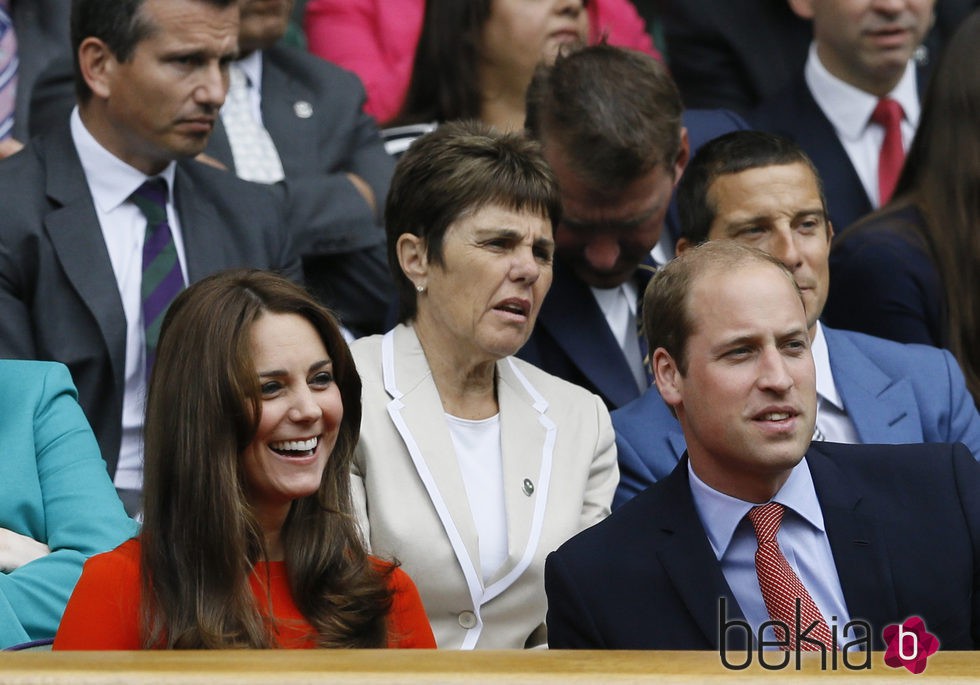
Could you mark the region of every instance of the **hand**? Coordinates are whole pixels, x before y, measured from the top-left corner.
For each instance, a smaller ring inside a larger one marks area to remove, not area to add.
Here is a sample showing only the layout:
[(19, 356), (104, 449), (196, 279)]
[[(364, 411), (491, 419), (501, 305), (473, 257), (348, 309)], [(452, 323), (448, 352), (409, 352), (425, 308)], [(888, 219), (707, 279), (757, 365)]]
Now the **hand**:
[(16, 533), (6, 528), (0, 528), (0, 572), (11, 572), (30, 562), (49, 554), (51, 549), (45, 544), (37, 541), (30, 537)]
[(348, 172), (346, 176), (362, 196), (370, 207), (375, 214), (377, 211), (375, 196), (373, 191), (366, 181), (356, 174)]
[(204, 153), (200, 153), (194, 158), (198, 161), (227, 172), (229, 168), (220, 161), (213, 157)]
[(24, 147), (22, 143), (12, 138), (8, 138), (0, 141), (0, 159), (3, 159), (14, 154), (19, 151)]

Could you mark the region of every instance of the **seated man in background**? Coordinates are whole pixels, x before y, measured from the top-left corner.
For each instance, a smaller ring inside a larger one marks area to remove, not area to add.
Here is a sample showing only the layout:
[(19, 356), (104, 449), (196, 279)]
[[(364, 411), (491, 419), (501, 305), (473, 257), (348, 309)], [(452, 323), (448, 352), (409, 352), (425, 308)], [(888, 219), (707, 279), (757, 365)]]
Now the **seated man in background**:
[[(241, 0), (237, 58), (229, 67), (229, 91), (201, 160), (229, 169), (242, 179), (271, 185), (283, 201), (296, 250), (302, 255), (306, 286), (339, 316), (343, 325), (356, 336), (384, 331), (395, 294), (387, 263), (380, 214), (395, 163), (385, 151), (373, 119), (363, 112), (364, 91), (356, 76), (303, 51), (280, 44), (288, 27), (293, 0)], [(70, 60), (57, 60), (42, 74), (32, 96), (31, 129), (34, 134), (55, 129), (66, 119), (75, 103)]]
[(142, 476), (143, 401), (160, 324), (170, 302), (186, 284), (226, 268), (241, 266), (279, 270), (299, 279), (300, 265), (284, 222), (284, 210), (270, 191), (193, 160), (204, 150), (226, 95), (228, 65), (238, 52), (239, 8), (236, 0), (74, 0), (72, 34), (78, 107), (46, 135), (33, 138), (22, 151), (0, 163), (0, 357), (61, 361), (68, 366), (111, 476), (131, 514), (138, 510)]
[(541, 310), (535, 331), (517, 355), (550, 373), (598, 394), (610, 409), (620, 407), (641, 394), (650, 385), (644, 364), (645, 342), (638, 338), (638, 301), (654, 267), (672, 257), (674, 238), (670, 229), (673, 190), (686, 165), (691, 149), (720, 134), (746, 127), (739, 117), (724, 111), (682, 111), (680, 97), (666, 67), (647, 55), (599, 44), (558, 58), (552, 67), (539, 67), (528, 89), (526, 127), (530, 136), (541, 142), (545, 157), (558, 177), (563, 207), (562, 225), (556, 232), (555, 283)]
[[(725, 135), (705, 145), (693, 159), (677, 191), (684, 233), (678, 243), (679, 253), (706, 240), (732, 239), (770, 253), (790, 269), (803, 295), (817, 375), (818, 409), (814, 439), (851, 443), (963, 442), (975, 456), (980, 457), (980, 419), (957, 363), (949, 352), (925, 346), (901, 344), (853, 332), (831, 329), (818, 322), (829, 290), (828, 258), (833, 229), (829, 222), (819, 177), (806, 154), (790, 140), (764, 133), (744, 131)], [(614, 505), (618, 506), (673, 469), (685, 449), (684, 435), (655, 388), (613, 414), (622, 477)]]
[(682, 254), (655, 274), (644, 296), (644, 317), (657, 387), (682, 426), (688, 451), (670, 475), (550, 555), (545, 568), (550, 648), (622, 649), (746, 649), (755, 644), (789, 650), (833, 651), (837, 645), (863, 648), (865, 656), (844, 655), (870, 663), (870, 649), (881, 649), (885, 626), (919, 615), (944, 649), (976, 649), (980, 641), (980, 561), (980, 467), (962, 444), (846, 445), (811, 441), (817, 413), (816, 377), (804, 297), (789, 270), (774, 257), (731, 241), (712, 241)]

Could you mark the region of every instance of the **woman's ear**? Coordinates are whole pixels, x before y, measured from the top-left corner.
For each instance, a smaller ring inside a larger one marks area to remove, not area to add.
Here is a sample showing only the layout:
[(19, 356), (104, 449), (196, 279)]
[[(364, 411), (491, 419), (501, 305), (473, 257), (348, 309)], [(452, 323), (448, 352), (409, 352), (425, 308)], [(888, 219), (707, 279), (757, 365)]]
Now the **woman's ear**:
[(403, 233), (398, 238), (396, 244), (396, 250), (400, 267), (408, 279), (418, 288), (425, 289), (428, 275), (428, 263), (424, 238), (410, 233)]

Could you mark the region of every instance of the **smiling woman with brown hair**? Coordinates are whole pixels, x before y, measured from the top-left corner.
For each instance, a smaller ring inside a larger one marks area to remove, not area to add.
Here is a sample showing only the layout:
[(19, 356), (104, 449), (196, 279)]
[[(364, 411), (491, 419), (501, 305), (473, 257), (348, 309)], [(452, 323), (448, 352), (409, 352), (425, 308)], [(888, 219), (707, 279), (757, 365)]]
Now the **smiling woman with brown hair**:
[(544, 644), (543, 562), (546, 554), (570, 536), (607, 515), (618, 476), (610, 418), (600, 398), (510, 356), (526, 342), (552, 279), (553, 230), (561, 214), (557, 185), (536, 144), (517, 134), (502, 134), (476, 123), (451, 123), (418, 140), (399, 162), (388, 198), (386, 221), (390, 265), (400, 294), (401, 324), (385, 335), (357, 340), (351, 348), (364, 384), (363, 428), (353, 464), (355, 506), (373, 553), (398, 558), (417, 581), (440, 647), (501, 649)]
[(360, 424), (360, 380), (335, 319), (301, 288), (271, 273), (243, 270), (220, 273), (192, 285), (173, 302), (163, 325), (148, 395), (145, 444), (144, 525), (139, 537), (87, 563), (55, 639), (55, 649), (396, 647), (435, 646), (412, 580), (396, 567), (369, 558), (358, 537), (351, 509), (349, 467)]

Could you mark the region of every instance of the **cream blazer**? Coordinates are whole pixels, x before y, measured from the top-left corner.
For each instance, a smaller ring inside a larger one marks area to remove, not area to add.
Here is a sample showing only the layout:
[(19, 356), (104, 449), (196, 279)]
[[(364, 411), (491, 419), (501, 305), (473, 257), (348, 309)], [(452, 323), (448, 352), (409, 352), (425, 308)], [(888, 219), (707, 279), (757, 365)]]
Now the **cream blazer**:
[(442, 405), (422, 348), (412, 327), (400, 325), (385, 335), (359, 339), (351, 347), (363, 384), (363, 420), (352, 472), (353, 505), (373, 554), (399, 560), (419, 589), (439, 647), (457, 649), (501, 649), (545, 645), (546, 600), (543, 577), (545, 556), (573, 535), (607, 516), (619, 476), (614, 436), (608, 411), (598, 397), (511, 356), (496, 364), (509, 558), (486, 585), (482, 580), (478, 538)]

